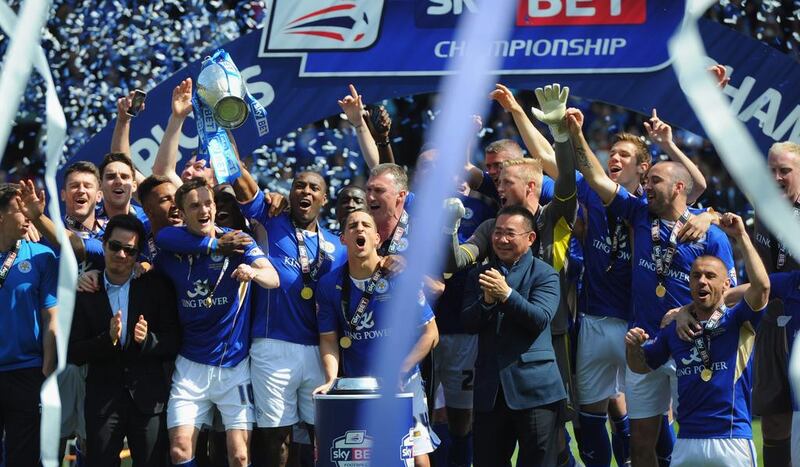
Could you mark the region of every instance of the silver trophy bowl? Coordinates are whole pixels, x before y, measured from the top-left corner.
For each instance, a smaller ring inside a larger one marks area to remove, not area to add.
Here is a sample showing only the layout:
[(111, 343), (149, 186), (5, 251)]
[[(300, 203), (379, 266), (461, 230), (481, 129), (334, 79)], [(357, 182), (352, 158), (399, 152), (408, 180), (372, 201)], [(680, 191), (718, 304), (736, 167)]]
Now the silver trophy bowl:
[[(214, 118), (218, 125), (227, 129), (237, 128), (245, 122), (249, 115), (249, 109), (244, 99), (247, 93), (245, 85), (238, 71), (233, 63), (228, 62), (228, 72), (219, 64), (210, 64), (203, 69), (197, 79), (197, 95), (212, 109)], [(229, 72), (235, 70), (235, 75)]]

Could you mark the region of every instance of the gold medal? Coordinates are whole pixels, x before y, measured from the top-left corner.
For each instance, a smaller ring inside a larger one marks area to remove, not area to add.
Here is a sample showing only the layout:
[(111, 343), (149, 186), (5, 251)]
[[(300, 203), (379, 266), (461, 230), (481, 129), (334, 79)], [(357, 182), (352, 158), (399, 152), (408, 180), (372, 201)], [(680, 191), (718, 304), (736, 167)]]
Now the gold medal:
[(303, 299), (308, 300), (312, 298), (313, 296), (313, 291), (310, 287), (306, 286), (305, 285), (302, 289), (300, 294)]
[(711, 381), (710, 380), (712, 376), (712, 372), (710, 369), (704, 368), (701, 372), (701, 379), (705, 382)]
[(657, 297), (661, 298), (665, 296), (666, 292), (666, 288), (660, 283), (656, 286), (655, 292)]
[(339, 343), (342, 348), (345, 349), (349, 348), (352, 344), (352, 339), (348, 336), (344, 336), (339, 339)]
[(208, 308), (212, 307), (213, 303), (213, 300), (211, 296), (210, 296), (205, 299), (202, 302), (204, 306)]

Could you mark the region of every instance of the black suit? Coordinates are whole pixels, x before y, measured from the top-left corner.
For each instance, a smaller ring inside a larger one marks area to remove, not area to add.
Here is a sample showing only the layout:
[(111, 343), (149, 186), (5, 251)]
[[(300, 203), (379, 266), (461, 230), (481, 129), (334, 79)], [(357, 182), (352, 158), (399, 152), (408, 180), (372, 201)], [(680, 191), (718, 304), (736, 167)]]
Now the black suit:
[(490, 268), (502, 271), (501, 266), (495, 262), (473, 269), (467, 282), (462, 320), (467, 332), (479, 334), (478, 353), (475, 364), (474, 395), (474, 412), (475, 467), (497, 467), (509, 464), (516, 440), (520, 445), (519, 466), (555, 464), (555, 433), (566, 395), (556, 362), (551, 338), (550, 325), (559, 303), (559, 277), (552, 267), (533, 256), (529, 249), (507, 273), (506, 282), (513, 291), (504, 303), (489, 305), (483, 302), (483, 293), (478, 285), (478, 275)]
[[(87, 437), (87, 465), (92, 466), (118, 466), (123, 440), (127, 435), (134, 466), (156, 466), (167, 465), (169, 444), (166, 429), (165, 411), (169, 392), (169, 381), (165, 372), (165, 364), (174, 359), (179, 347), (179, 330), (175, 294), (170, 282), (158, 273), (149, 272), (131, 281), (128, 297), (127, 323), (125, 344), (113, 345), (109, 335), (110, 321), (113, 314), (103, 280), (99, 292), (77, 294), (68, 355), (69, 362), (80, 365), (88, 363), (86, 386), (85, 413)], [(134, 329), (141, 314), (148, 323), (148, 335), (141, 344), (134, 342)]]

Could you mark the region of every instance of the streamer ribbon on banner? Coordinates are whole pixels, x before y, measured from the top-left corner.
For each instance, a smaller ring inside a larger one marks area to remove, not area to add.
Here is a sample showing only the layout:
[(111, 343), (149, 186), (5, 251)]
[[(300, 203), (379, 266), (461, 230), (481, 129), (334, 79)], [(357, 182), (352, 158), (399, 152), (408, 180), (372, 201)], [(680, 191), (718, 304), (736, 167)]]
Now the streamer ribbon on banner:
[[(761, 221), (782, 241), (794, 256), (800, 258), (800, 225), (796, 222), (786, 222), (786, 219), (795, 219), (790, 203), (782, 195), (770, 174), (765, 159), (747, 129), (731, 110), (728, 102), (705, 68), (706, 51), (698, 28), (698, 20), (715, 1), (711, 0), (689, 2), (685, 26), (669, 40), (669, 49), (679, 83), (689, 103), (716, 149), (726, 168), (753, 206)], [(790, 363), (790, 378), (795, 388), (800, 382), (800, 349), (795, 348)]]
[[(213, 109), (200, 97), (196, 88), (192, 98), (193, 107), (199, 140), (198, 157), (209, 161), (219, 183), (233, 183), (241, 174), (238, 161), (232, 144), (226, 130), (220, 126), (215, 117)], [(243, 84), (241, 75), (228, 53), (223, 49), (219, 49), (214, 54), (203, 61), (201, 72), (208, 67), (220, 67), (223, 71), (227, 81), (228, 90), (232, 90), (240, 86), (244, 89), (245, 93), (243, 97), (253, 118), (259, 138), (265, 136), (269, 131), (266, 109), (252, 95)]]
[[(12, 72), (16, 78), (22, 75), (12, 69), (32, 64), (45, 81), (46, 89), (46, 156), (45, 179), (49, 200), (49, 212), (58, 233), (60, 245), (70, 245), (61, 217), (56, 180), (63, 145), (66, 138), (66, 119), (57, 94), (45, 53), (40, 44), (40, 33), (45, 24), (51, 2), (28, 0), (23, 6), (19, 20), (8, 4), (0, 0), (0, 29), (11, 38), (12, 44), (6, 56), (3, 73)], [(66, 367), (67, 348), (73, 313), (75, 286), (77, 279), (77, 263), (71, 248), (61, 248), (59, 264), (57, 330), (56, 335), (58, 361), (57, 370), (44, 381), (41, 391), (41, 418), (40, 449), (43, 467), (58, 467), (61, 463), (58, 454), (61, 420), (61, 405), (56, 376)], [(19, 96), (5, 87), (8, 107), (12, 109), (9, 114), (0, 114), (0, 160), (2, 157), (17, 106), (9, 103), (19, 102), (31, 69), (22, 81)], [(15, 41), (21, 43), (21, 48), (14, 48)], [(24, 27), (16, 28), (21, 23)]]

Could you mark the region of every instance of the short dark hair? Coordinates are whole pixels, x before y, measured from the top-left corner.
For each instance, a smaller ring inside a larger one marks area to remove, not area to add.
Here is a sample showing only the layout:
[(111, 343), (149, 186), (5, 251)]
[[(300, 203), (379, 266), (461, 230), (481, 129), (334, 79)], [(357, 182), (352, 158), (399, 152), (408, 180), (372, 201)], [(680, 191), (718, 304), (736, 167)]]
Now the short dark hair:
[[(363, 208), (358, 208), (352, 211), (347, 213), (343, 220), (342, 225), (341, 224), (339, 229), (343, 231), (347, 223), (348, 219), (352, 214), (357, 213), (364, 213), (368, 215), (373, 219), (373, 224), (374, 222), (374, 217), (367, 209), (362, 207)], [(377, 224), (376, 227), (377, 229)]]
[(153, 190), (157, 187), (165, 183), (172, 183), (169, 177), (164, 175), (160, 175), (152, 174), (143, 180), (138, 186), (137, 191), (137, 195), (140, 202), (144, 203), (146, 199)]
[(99, 173), (102, 179), (103, 174), (106, 167), (110, 164), (115, 162), (119, 162), (123, 163), (129, 167), (134, 177), (135, 177), (136, 171), (135, 167), (130, 158), (126, 154), (122, 153), (113, 153), (113, 152), (105, 155), (99, 167)]
[(496, 219), (498, 219), (503, 215), (512, 216), (518, 215), (523, 217), (525, 225), (525, 228), (529, 231), (534, 231), (536, 224), (536, 220), (533, 214), (526, 208), (522, 206), (518, 205), (512, 205), (501, 208), (497, 215)]
[(14, 198), (19, 195), (20, 185), (13, 183), (0, 183), (0, 209), (5, 210), (9, 205)]
[(184, 210), (183, 205), (183, 201), (185, 197), (189, 192), (202, 188), (206, 188), (209, 192), (213, 200), (215, 196), (214, 192), (203, 177), (196, 177), (183, 183), (177, 190), (175, 194), (175, 205), (182, 211)]
[(103, 241), (104, 243), (108, 242), (112, 235), (115, 228), (131, 231), (137, 234), (137, 247), (140, 252), (144, 251), (146, 243), (146, 232), (143, 224), (135, 215), (127, 213), (129, 214), (122, 214), (112, 217), (107, 224), (103, 236)]
[(87, 161), (76, 161), (67, 167), (64, 174), (64, 182), (66, 183), (69, 177), (73, 173), (88, 173), (94, 175), (96, 179), (99, 187), (100, 181), (100, 173), (97, 167), (94, 163)]

